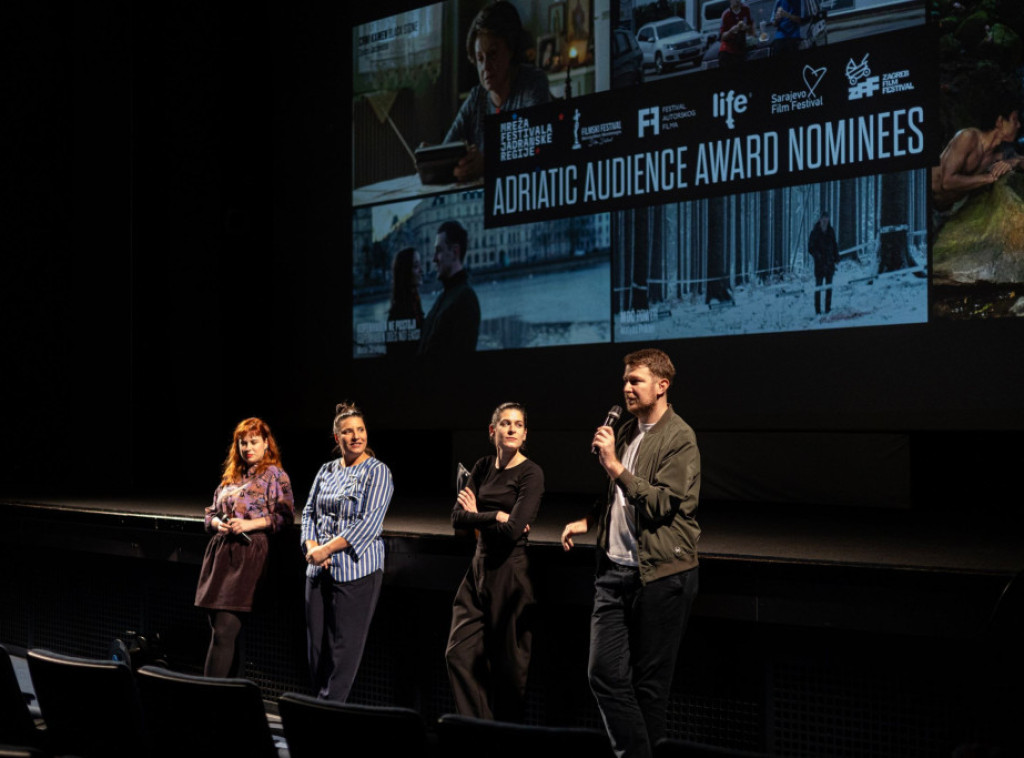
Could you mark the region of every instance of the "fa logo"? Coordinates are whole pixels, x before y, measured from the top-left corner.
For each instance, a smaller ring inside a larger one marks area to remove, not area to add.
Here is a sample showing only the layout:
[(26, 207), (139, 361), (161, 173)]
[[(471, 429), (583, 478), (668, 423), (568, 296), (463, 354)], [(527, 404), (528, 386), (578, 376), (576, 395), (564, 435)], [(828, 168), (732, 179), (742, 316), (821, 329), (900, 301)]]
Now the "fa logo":
[(727, 126), (731, 129), (735, 128), (734, 114), (743, 113), (747, 110), (748, 99), (746, 95), (741, 94), (737, 95), (732, 89), (727, 92), (721, 92), (713, 94), (713, 116), (724, 118)]
[(644, 137), (646, 127), (652, 127), (654, 135), (659, 135), (660, 131), (660, 124), (658, 108), (643, 108), (638, 110), (638, 137)]

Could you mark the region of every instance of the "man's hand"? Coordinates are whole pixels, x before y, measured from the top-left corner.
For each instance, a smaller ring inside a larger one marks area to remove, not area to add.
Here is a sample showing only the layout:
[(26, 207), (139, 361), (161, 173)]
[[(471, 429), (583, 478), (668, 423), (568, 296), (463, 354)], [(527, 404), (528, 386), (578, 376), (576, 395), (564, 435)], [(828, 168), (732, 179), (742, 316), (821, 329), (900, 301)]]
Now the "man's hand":
[(1009, 161), (1003, 160), (998, 160), (989, 167), (989, 174), (993, 183), (1003, 176), (1013, 171), (1014, 167)]
[(624, 468), (615, 453), (615, 434), (613, 428), (609, 426), (602, 426), (597, 429), (592, 442), (592, 449), (596, 449), (599, 462), (611, 479), (615, 479), (621, 474)]
[(588, 530), (588, 524), (586, 518), (581, 520), (570, 522), (564, 527), (561, 539), (562, 546), (565, 551), (569, 551), (574, 545), (573, 536), (586, 533)]
[(456, 165), (453, 172), (456, 180), (461, 183), (473, 181), (481, 177), (484, 172), (484, 159), (483, 155), (475, 145), (469, 145), (465, 156)]

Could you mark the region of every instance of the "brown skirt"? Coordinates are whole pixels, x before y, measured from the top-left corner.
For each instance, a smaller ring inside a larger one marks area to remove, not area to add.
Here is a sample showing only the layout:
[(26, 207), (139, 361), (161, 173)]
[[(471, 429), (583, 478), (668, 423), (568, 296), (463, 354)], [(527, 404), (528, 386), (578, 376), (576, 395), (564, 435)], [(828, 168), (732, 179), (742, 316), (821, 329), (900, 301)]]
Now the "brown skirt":
[(205, 553), (195, 597), (195, 606), (209, 609), (251, 612), (256, 587), (265, 570), (268, 548), (268, 541), (265, 532), (250, 532), (251, 544), (246, 544), (242, 538), (234, 535), (228, 536), (217, 534), (208, 543)]

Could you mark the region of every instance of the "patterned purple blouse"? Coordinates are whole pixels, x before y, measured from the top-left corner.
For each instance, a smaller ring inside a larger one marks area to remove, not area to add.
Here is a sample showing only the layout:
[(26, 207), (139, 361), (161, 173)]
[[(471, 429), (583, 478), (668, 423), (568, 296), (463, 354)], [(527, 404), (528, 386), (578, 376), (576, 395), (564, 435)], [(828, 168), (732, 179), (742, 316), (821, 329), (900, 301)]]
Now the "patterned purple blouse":
[(226, 513), (231, 517), (250, 519), (267, 517), (269, 521), (268, 531), (275, 532), (292, 523), (294, 518), (294, 498), (289, 477), (281, 468), (271, 465), (256, 477), (247, 477), (238, 483), (220, 485), (215, 492), (212, 504), (205, 509), (205, 529), (210, 532), (217, 531), (211, 524), (213, 518)]

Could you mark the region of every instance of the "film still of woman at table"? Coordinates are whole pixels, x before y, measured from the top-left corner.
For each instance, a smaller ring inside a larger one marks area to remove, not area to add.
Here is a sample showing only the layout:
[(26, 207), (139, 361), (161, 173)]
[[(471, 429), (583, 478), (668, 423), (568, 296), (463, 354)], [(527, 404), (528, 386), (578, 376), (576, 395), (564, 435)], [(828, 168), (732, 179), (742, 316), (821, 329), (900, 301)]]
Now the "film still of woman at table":
[(477, 70), (479, 84), (473, 86), (459, 110), (444, 139), (446, 143), (463, 140), (469, 144), (468, 152), (453, 170), (456, 181), (465, 182), (482, 177), (484, 170), (483, 146), (485, 116), (515, 110), (552, 101), (546, 73), (525, 62), (525, 51), (533, 44), (524, 30), (516, 7), (506, 0), (498, 0), (483, 7), (474, 18), (467, 32), (466, 53), (470, 62)]

